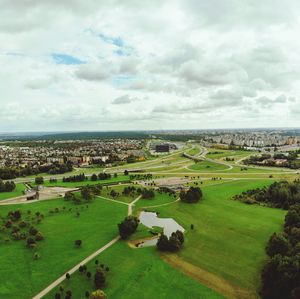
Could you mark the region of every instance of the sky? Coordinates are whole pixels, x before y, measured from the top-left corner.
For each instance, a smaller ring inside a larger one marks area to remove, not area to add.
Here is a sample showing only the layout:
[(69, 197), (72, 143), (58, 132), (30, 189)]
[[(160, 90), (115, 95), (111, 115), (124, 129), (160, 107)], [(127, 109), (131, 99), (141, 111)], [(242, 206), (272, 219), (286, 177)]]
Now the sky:
[(300, 0), (290, 0), (286, 2), (279, 0), (181, 0), (142, 0), (103, 1), (95, 0), (0, 0), (0, 132), (31, 131), (79, 131), (193, 129), (271, 127), (300, 127), (300, 100), (298, 96), (300, 87), (300, 20), (299, 16)]

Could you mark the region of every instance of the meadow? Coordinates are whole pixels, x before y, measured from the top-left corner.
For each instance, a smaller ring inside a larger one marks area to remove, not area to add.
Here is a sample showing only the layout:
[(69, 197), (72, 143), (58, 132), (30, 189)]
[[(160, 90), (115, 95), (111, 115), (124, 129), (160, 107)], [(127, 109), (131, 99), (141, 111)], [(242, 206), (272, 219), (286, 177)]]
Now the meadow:
[[(259, 187), (270, 184), (272, 181), (248, 181), (244, 180), (236, 181), (226, 182), (211, 186), (203, 186), (204, 197), (202, 202), (192, 205), (179, 202), (168, 206), (154, 208), (154, 210), (160, 213), (160, 217), (172, 217), (181, 225), (187, 229), (186, 236), (186, 242), (184, 248), (172, 262), (179, 270), (184, 261), (196, 267), (195, 272), (204, 270), (224, 279), (224, 283), (228, 283), (232, 292), (236, 291), (240, 288), (244, 289), (251, 294), (255, 293), (259, 287), (259, 281), (260, 269), (265, 259), (265, 245), (270, 236), (273, 232), (282, 230), (282, 225), (285, 213), (281, 210), (268, 208), (255, 205), (248, 205), (232, 200), (232, 196), (245, 190)], [(217, 290), (221, 287), (214, 284), (213, 280), (207, 284)], [(191, 224), (194, 224), (195, 230), (190, 230)]]
[[(39, 242), (37, 251), (40, 256), (36, 261), (33, 257), (35, 251), (26, 247), (25, 241), (11, 241), (5, 244), (1, 232), (0, 255), (0, 262), (1, 266), (0, 271), (1, 280), (0, 289), (0, 298), (19, 299), (26, 299), (30, 298), (87, 256), (111, 240), (118, 235), (117, 225), (127, 214), (127, 207), (122, 205), (118, 205), (104, 200), (98, 199), (87, 205), (77, 205), (67, 202), (62, 199), (55, 199), (27, 205), (1, 206), (0, 213), (2, 217), (12, 210), (20, 209), (24, 213), (31, 209), (32, 214), (38, 211), (44, 214), (45, 218), (41, 223), (36, 225), (37, 229), (41, 231), (45, 238), (44, 240)], [(74, 243), (78, 239), (82, 240), (82, 248), (75, 248)], [(49, 211), (59, 207), (60, 213), (49, 214)], [(76, 216), (79, 211), (80, 217)], [(62, 210), (65, 205), (66, 209)], [(68, 211), (71, 207), (72, 211)]]

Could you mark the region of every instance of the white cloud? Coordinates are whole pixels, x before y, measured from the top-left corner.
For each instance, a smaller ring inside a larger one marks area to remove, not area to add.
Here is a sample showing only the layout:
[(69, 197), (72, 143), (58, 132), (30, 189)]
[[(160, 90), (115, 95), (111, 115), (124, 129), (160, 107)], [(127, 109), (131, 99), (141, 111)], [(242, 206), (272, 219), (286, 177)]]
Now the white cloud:
[[(0, 0), (0, 91), (0, 124), (1, 130), (102, 129), (127, 129), (228, 127), (228, 122), (233, 125), (243, 127), (253, 124), (264, 126), (278, 126), (278, 121), (274, 115), (284, 115), (280, 121), (283, 126), (300, 126), (300, 120), (297, 114), (299, 103), (299, 58), (300, 42), (298, 38), (300, 23), (297, 13), (300, 5), (299, 1), (292, 0), (287, 7), (282, 1), (246, 2), (233, 0), (145, 1), (130, 0), (126, 1), (112, 0), (101, 2), (94, 0), (52, 0), (38, 1), (28, 0), (18, 1)], [(54, 53), (74, 58), (72, 63), (59, 63), (52, 58)], [(86, 64), (76, 64), (78, 60)]]

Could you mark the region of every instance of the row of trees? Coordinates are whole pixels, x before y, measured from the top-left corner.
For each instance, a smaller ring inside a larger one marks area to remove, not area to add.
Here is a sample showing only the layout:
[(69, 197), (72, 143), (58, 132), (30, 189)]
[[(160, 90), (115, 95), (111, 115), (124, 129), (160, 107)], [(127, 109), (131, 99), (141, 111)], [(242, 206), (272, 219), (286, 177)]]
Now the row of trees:
[[(91, 179), (91, 181), (104, 180), (112, 179), (110, 178), (112, 177), (110, 173), (106, 173), (102, 172), (102, 173), (97, 174), (99, 175), (95, 174), (92, 174)], [(117, 177), (117, 175), (115, 172), (114, 177)]]
[(66, 192), (64, 198), (67, 201), (71, 201), (77, 204), (78, 204), (82, 203), (82, 199), (85, 202), (89, 202), (93, 200), (96, 195), (100, 195), (102, 190), (102, 186), (100, 185), (88, 185), (83, 187), (82, 187), (80, 191), (80, 195), (73, 192)]
[(284, 232), (280, 233), (274, 233), (271, 237), (267, 245), (266, 250), (267, 253), (270, 258), (262, 270), (262, 285), (261, 294), (264, 299), (296, 299), (300, 298), (300, 204), (290, 206), (285, 218)]
[(12, 192), (16, 187), (15, 183), (13, 181), (9, 181), (3, 182), (0, 178), (0, 192)]
[(161, 251), (166, 251), (175, 252), (180, 250), (183, 245), (184, 241), (184, 237), (183, 233), (179, 230), (175, 231), (177, 232), (173, 232), (169, 238), (166, 235), (162, 234), (160, 236), (157, 243), (157, 249)]
[(260, 188), (255, 189), (246, 191), (241, 194), (234, 197), (234, 199), (240, 200), (248, 204), (257, 203), (263, 203), (276, 208), (289, 209), (289, 207), (295, 204), (300, 203), (300, 180), (296, 180), (292, 183), (285, 181), (275, 182), (268, 187)]
[[(269, 154), (263, 154), (259, 156), (251, 156), (247, 159), (243, 160), (245, 164), (260, 165), (271, 166), (281, 167), (285, 167), (293, 169), (299, 169), (300, 167), (300, 162), (298, 159), (298, 151), (293, 151), (295, 152), (290, 152), (286, 155), (282, 153), (275, 153), (273, 157)], [(278, 164), (277, 165), (276, 160), (282, 160), (280, 159), (286, 160), (285, 162)]]
[(198, 187), (190, 187), (188, 191), (182, 190), (180, 193), (180, 197), (181, 201), (189, 203), (195, 203), (202, 199), (203, 195), (201, 189)]
[(23, 177), (31, 175), (36, 175), (40, 173), (57, 174), (62, 174), (73, 170), (72, 164), (71, 163), (61, 164), (55, 163), (51, 163), (53, 164), (41, 165), (36, 165), (33, 167), (29, 166), (23, 167), (6, 167), (0, 168), (0, 179), (6, 179), (4, 180), (13, 179), (19, 177)]
[(62, 181), (65, 182), (78, 182), (85, 181), (87, 178), (84, 173), (80, 174), (67, 177), (63, 177)]

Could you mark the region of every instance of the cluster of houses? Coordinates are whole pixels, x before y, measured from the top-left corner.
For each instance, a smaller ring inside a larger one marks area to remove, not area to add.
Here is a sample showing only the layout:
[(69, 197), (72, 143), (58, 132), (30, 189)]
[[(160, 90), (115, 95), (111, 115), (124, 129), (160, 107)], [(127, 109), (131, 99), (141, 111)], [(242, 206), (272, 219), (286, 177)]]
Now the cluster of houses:
[(144, 145), (144, 141), (140, 140), (124, 139), (110, 139), (106, 140), (92, 140), (84, 141), (80, 140), (60, 141), (53, 141), (49, 142), (37, 141), (28, 142), (25, 146), (17, 142), (6, 145), (5, 143), (0, 144), (0, 167), (9, 166), (15, 166), (20, 167), (50, 164), (56, 163), (61, 165), (70, 162), (74, 165), (83, 166), (89, 165), (95, 163), (109, 163), (113, 161), (125, 161), (130, 157), (134, 157), (137, 161), (141, 161), (145, 159), (145, 155), (143, 149)]

